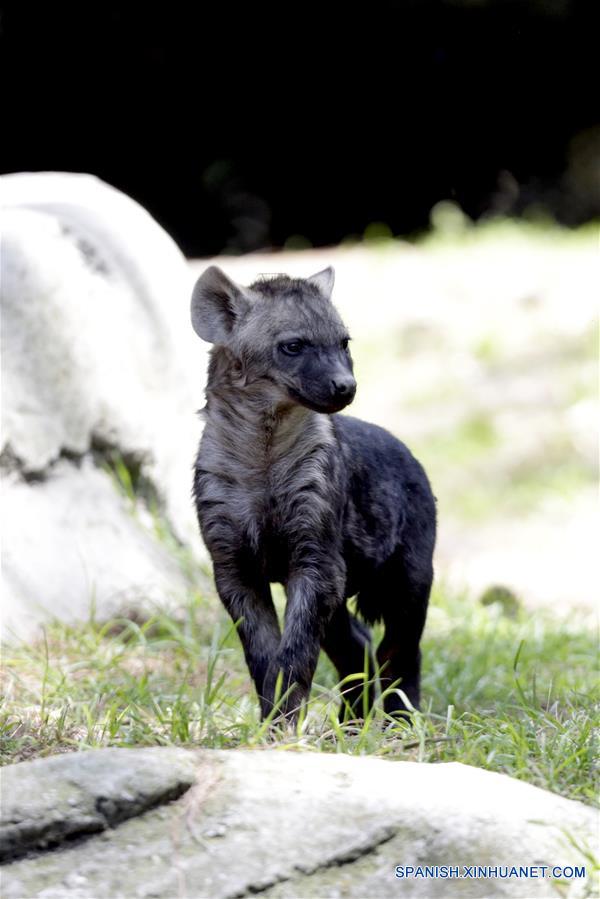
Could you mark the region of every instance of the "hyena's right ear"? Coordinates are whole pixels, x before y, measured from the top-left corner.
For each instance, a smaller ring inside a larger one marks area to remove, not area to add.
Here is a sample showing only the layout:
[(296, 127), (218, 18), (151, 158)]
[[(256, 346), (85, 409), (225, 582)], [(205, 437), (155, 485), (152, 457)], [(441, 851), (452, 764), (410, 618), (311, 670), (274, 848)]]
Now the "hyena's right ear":
[(227, 343), (235, 322), (250, 306), (250, 301), (244, 289), (227, 277), (221, 269), (216, 266), (210, 266), (199, 278), (194, 288), (191, 303), (191, 319), (193, 328), (202, 339), (213, 344), (223, 344)]

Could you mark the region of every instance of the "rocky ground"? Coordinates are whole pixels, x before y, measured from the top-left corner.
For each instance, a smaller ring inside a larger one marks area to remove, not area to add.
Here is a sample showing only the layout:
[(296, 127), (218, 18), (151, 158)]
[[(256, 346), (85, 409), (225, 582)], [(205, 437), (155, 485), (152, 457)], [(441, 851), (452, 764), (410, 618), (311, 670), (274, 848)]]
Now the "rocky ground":
[[(596, 896), (589, 856), (597, 833), (597, 814), (589, 808), (515, 780), (459, 764), (429, 765), (364, 758), (274, 751), (189, 751), (173, 749), (139, 750), (105, 750), (22, 763), (5, 770), (0, 850), (5, 865), (2, 878), (4, 899), (90, 899), (179, 896), (191, 899), (237, 899), (258, 894), (275, 899), (306, 897), (486, 897)], [(538, 875), (532, 878), (395, 878), (398, 866), (469, 866), (535, 866)], [(555, 866), (586, 866), (586, 877), (556, 880)]]

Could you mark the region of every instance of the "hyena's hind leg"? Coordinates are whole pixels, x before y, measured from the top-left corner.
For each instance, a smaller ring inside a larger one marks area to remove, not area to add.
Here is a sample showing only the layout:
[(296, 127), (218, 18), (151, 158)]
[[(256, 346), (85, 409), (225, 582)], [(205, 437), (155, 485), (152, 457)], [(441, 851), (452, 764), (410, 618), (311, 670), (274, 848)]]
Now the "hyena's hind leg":
[[(394, 686), (402, 691), (414, 708), (419, 708), (421, 661), (420, 642), (425, 623), (433, 576), (432, 564), (423, 564), (418, 567), (407, 565), (400, 554), (396, 554), (373, 577), (367, 592), (363, 590), (358, 599), (359, 609), (368, 620), (384, 619), (385, 632), (377, 651), (377, 662), (382, 692)], [(401, 714), (408, 711), (406, 704), (393, 688), (388, 695), (384, 695), (384, 709), (389, 715)]]
[(343, 699), (340, 711), (340, 721), (347, 717), (362, 718), (371, 706), (374, 698), (373, 678), (375, 670), (370, 631), (366, 626), (350, 613), (344, 603), (333, 615), (328, 624), (322, 642), (322, 646), (336, 668), (340, 679), (343, 680), (350, 675), (365, 673), (366, 678), (349, 681), (342, 686)]

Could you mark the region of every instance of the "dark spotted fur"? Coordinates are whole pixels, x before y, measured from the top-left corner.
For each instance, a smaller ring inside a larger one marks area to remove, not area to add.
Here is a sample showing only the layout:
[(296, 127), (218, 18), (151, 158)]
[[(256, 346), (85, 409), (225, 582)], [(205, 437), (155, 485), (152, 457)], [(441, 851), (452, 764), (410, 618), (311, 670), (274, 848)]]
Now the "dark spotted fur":
[[(195, 466), (194, 493), (201, 531), (212, 558), (218, 592), (232, 619), (239, 622), (239, 634), (264, 716), (271, 711), (278, 672), (283, 672), (283, 691), (290, 690), (282, 711), (292, 718), (308, 695), (321, 646), (329, 654), (341, 678), (364, 670), (365, 650), (372, 663), (370, 631), (347, 610), (346, 599), (357, 594), (357, 609), (366, 622), (384, 621), (385, 633), (376, 655), (384, 687), (397, 680), (413, 706), (419, 703), (420, 643), (433, 575), (432, 558), (435, 539), (435, 504), (425, 472), (406, 447), (382, 428), (336, 413), (354, 399), (355, 385), (345, 327), (330, 300), (334, 274), (330, 268), (306, 280), (278, 277), (243, 288), (228, 279), (219, 269), (211, 266), (197, 282), (192, 299), (192, 323), (199, 336), (213, 343), (207, 388), (206, 423)], [(269, 590), (272, 582), (283, 583), (288, 597), (282, 634)], [(357, 713), (361, 711), (363, 684), (353, 684), (347, 697)], [(401, 697), (392, 691), (385, 701), (385, 709), (392, 714), (406, 709)]]

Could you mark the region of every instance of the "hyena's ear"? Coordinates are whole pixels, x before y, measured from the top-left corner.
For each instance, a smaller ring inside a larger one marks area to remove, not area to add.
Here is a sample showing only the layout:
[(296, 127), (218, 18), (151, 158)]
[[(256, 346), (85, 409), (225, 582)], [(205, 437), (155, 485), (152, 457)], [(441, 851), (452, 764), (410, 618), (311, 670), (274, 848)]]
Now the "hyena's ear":
[(316, 287), (325, 298), (330, 299), (334, 285), (335, 275), (334, 268), (330, 266), (306, 279), (310, 283)]
[(202, 339), (213, 344), (222, 344), (227, 343), (236, 320), (250, 308), (250, 300), (243, 288), (227, 277), (221, 269), (216, 266), (210, 266), (199, 278), (194, 288), (191, 303), (191, 319), (193, 328)]

